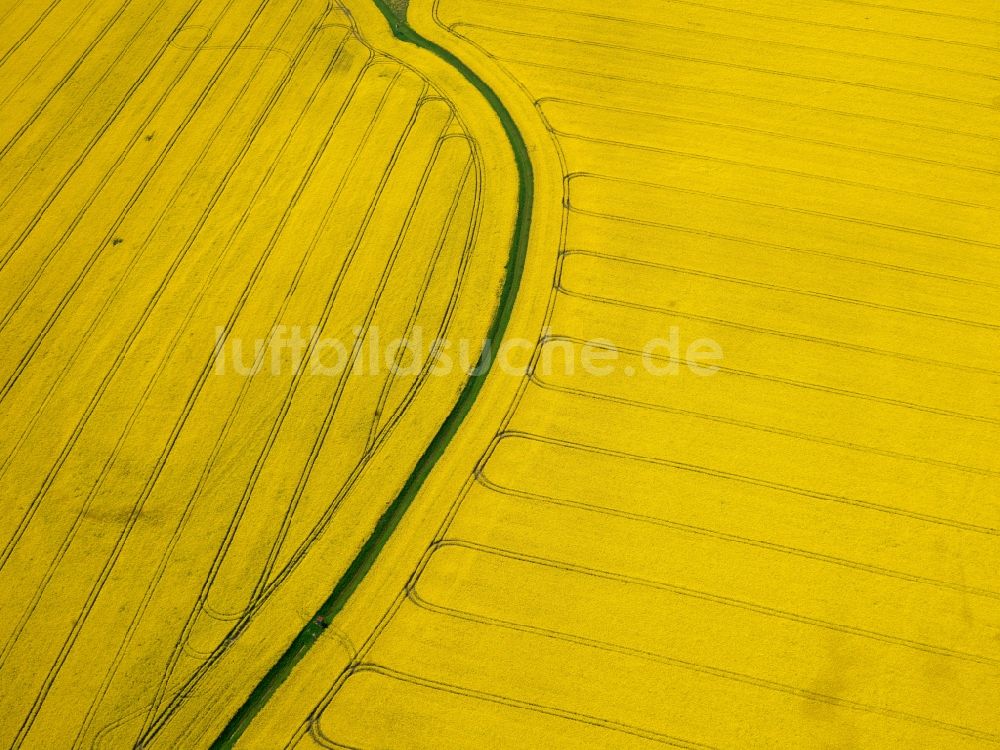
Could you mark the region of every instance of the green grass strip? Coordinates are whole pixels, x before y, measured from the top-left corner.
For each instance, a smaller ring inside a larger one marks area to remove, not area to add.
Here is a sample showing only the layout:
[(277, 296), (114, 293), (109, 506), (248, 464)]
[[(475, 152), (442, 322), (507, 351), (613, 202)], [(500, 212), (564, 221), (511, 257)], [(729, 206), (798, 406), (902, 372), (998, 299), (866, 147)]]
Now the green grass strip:
[(454, 54), (418, 34), (393, 9), (387, 0), (373, 0), (386, 18), (396, 39), (411, 43), (436, 55), (461, 73), (484, 97), (496, 113), (513, 150), (518, 174), (518, 208), (503, 285), (499, 297), (497, 309), (486, 338), (487, 343), (476, 367), (466, 383), (456, 402), (400, 491), (376, 524), (372, 532), (327, 599), (270, 670), (266, 673), (211, 746), (212, 750), (227, 750), (234, 747), (243, 732), (322, 634), (324, 628), (316, 622), (320, 616), (329, 622), (339, 613), (370, 569), (474, 403), (483, 385), (508, 324), (521, 278), (526, 254), (533, 196), (533, 171), (526, 145), (509, 112), (492, 89)]

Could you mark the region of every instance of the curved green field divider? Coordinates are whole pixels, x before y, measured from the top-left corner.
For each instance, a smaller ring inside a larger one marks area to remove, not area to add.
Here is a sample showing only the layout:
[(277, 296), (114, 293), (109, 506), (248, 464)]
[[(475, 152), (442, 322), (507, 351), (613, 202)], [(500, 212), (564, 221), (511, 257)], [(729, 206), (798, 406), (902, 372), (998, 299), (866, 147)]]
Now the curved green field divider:
[(494, 319), (486, 337), (487, 345), (455, 404), (396, 497), (376, 524), (372, 532), (327, 599), (278, 660), (257, 685), (212, 745), (212, 750), (226, 750), (233, 747), (254, 718), (322, 634), (324, 628), (316, 622), (320, 617), (329, 623), (341, 610), (375, 562), (381, 550), (390, 537), (477, 398), (509, 322), (526, 255), (533, 197), (533, 171), (526, 145), (509, 112), (492, 89), (454, 54), (418, 34), (383, 0), (373, 0), (388, 21), (395, 38), (430, 51), (454, 68), (480, 92), (496, 113), (513, 150), (518, 174), (518, 207), (505, 274)]

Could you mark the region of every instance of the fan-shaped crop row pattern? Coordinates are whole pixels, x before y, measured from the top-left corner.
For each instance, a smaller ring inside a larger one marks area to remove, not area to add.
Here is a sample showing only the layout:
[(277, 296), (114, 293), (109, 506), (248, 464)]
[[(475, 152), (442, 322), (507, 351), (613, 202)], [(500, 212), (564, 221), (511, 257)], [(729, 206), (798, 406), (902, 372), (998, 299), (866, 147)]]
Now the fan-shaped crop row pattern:
[[(412, 0), (408, 13), (413, 28), (475, 69), (510, 110), (531, 150), (536, 175), (532, 242), (510, 333), (536, 340), (532, 370), (518, 381), (498, 372), (461, 445), (449, 451), (400, 533), (334, 625), (352, 644), (332, 641), (305, 660), (247, 733), (241, 747), (627, 748), (682, 747), (986, 748), (1000, 743), (1000, 574), (1000, 369), (1000, 235), (999, 17), (995, 2), (816, 0), (644, 0), (616, 5), (592, 0)], [(541, 366), (547, 352), (603, 339), (611, 370), (569, 372)], [(684, 346), (708, 338), (722, 350), (709, 377), (684, 365)], [(655, 369), (643, 366), (656, 339)]]
[(393, 368), (369, 342), (406, 338), (482, 340), (491, 323), (506, 262), (516, 198), (509, 155), (482, 134), (490, 128), (424, 71), (371, 46), (344, 9), (315, 0), (239, 3), (56, 0), (6, 5), (0, 74), (4, 99), (0, 181), (0, 421), (0, 746), (28, 748), (202, 746), (212, 741), (197, 722), (225, 720), (323, 602), (453, 406), (468, 376), (461, 369), (432, 373), (431, 363)]

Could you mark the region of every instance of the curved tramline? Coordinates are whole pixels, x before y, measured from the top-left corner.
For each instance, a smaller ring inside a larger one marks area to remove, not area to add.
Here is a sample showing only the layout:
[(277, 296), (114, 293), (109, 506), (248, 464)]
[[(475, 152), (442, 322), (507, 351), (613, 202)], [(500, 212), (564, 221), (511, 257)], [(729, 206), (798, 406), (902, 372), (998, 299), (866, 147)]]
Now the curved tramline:
[(518, 171), (519, 190), (517, 222), (512, 236), (509, 260), (495, 318), (485, 339), (488, 343), (453, 408), (409, 477), (327, 599), (278, 661), (255, 687), (245, 703), (233, 717), (212, 747), (220, 748), (234, 747), (244, 730), (338, 614), (377, 559), (380, 551), (404, 514), (476, 399), (489, 372), (492, 360), (509, 320), (524, 261), (531, 218), (532, 190), (531, 163), (526, 146), (510, 115), (492, 90), (454, 55), (417, 34), (406, 23), (399, 11), (382, 0), (375, 0), (397, 38), (428, 50), (456, 68), (488, 101), (502, 124), (513, 149)]
[(716, 747), (985, 748), (999, 743), (1000, 504), (1000, 329), (997, 3), (967, 0), (959, 11), (940, 0), (637, 0), (612, 7), (604, 0), (269, 0), (265, 2), (0, 0), (0, 96), (8, 116), (0, 126), (0, 684), (0, 746), (16, 748), (609, 748)]
[[(49, 139), (36, 159), (48, 169), (42, 181), (10, 151), (10, 177), (37, 188), (3, 207), (17, 219), (1, 277), (9, 305), (0, 337), (8, 369), (0, 480), (4, 496), (3, 606), (0, 674), (6, 674), (0, 732), (10, 746), (167, 743), (189, 716), (207, 716), (191, 692), (222, 678), (222, 700), (238, 704), (330, 592), (331, 576), (348, 569), (462, 392), (465, 372), (401, 367), (401, 351), (370, 371), (360, 367), (367, 339), (469, 339), (476, 359), (496, 317), (494, 302), (503, 283), (516, 207), (516, 181), (502, 149), (483, 141), (479, 110), (469, 111), (418, 69), (369, 45), (349, 14), (328, 3), (289, 0), (252, 8), (195, 6), (173, 17), (177, 26), (161, 56), (115, 84), (142, 101), (127, 120), (89, 115), (68, 131), (51, 119), (98, 103), (69, 99), (61, 81), (23, 124)], [(72, 46), (83, 33), (54, 40), (52, 55), (90, 57)], [(145, 21), (131, 29), (133, 38), (156, 37)], [(330, 342), (346, 345), (344, 362), (330, 358)], [(161, 28), (168, 6), (157, 6), (148, 17)], [(118, 37), (123, 30), (112, 24), (100, 33)], [(105, 114), (122, 104), (104, 99)]]

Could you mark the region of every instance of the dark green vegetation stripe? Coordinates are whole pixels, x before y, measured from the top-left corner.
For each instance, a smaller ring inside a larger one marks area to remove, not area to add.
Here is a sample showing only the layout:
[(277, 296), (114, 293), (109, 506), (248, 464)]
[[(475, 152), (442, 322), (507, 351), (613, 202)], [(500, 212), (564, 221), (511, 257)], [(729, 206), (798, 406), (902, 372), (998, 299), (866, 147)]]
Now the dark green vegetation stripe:
[(395, 37), (432, 52), (462, 74), (485, 98), (499, 117), (514, 154), (518, 175), (518, 207), (505, 274), (496, 312), (487, 335), (487, 345), (455, 404), (397, 496), (389, 506), (330, 595), (284, 653), (260, 681), (211, 747), (215, 750), (232, 748), (253, 719), (322, 634), (324, 628), (316, 622), (320, 616), (328, 622), (339, 613), (368, 572), (467, 414), (480, 392), (509, 321), (525, 260), (533, 197), (533, 171), (526, 145), (511, 116), (494, 91), (463, 62), (452, 53), (418, 34), (390, 6), (391, 0), (373, 0), (389, 23)]

